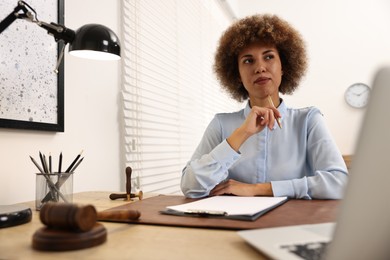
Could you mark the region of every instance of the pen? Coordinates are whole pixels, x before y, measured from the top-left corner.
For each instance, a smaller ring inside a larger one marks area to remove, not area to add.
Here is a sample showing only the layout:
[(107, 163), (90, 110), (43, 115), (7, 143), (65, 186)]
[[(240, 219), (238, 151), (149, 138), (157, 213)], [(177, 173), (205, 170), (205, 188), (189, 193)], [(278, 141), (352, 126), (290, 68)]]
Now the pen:
[(80, 157), (83, 152), (83, 149), (77, 156), (71, 164), (67, 169), (65, 172), (68, 172), (66, 173), (70, 172), (70, 171), (76, 163)]
[[(268, 100), (270, 104), (273, 108), (276, 108), (273, 102), (271, 97), (269, 96), (268, 95)], [(276, 118), (277, 123), (280, 129), (282, 129), (282, 124), (281, 126), (280, 118)]]
[(208, 210), (197, 210), (189, 209), (184, 212), (186, 214), (192, 214), (202, 216), (226, 216), (227, 214), (228, 213), (224, 211)]

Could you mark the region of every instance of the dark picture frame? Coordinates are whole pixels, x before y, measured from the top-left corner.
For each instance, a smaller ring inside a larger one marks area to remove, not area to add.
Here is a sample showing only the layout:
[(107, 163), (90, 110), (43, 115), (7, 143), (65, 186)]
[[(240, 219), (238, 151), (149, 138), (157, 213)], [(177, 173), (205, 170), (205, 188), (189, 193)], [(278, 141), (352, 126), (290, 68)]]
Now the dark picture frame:
[[(62, 60), (58, 68), (58, 73), (54, 72), (56, 66), (57, 60), (64, 45), (61, 41), (57, 43), (52, 35), (48, 35), (46, 31), (35, 24), (28, 21), (18, 19), (13, 23), (0, 35), (0, 128), (6, 128), (47, 131), (60, 132), (64, 132), (64, 63)], [(25, 0), (36, 11), (38, 19), (49, 23), (52, 22), (64, 24), (64, 0), (57, 0), (55, 4), (52, 0)], [(0, 17), (0, 20), (4, 19), (13, 9), (17, 4), (17, 1), (7, 1), (15, 4), (7, 11), (1, 11), (7, 13), (4, 17)], [(53, 14), (57, 21), (53, 20), (47, 20), (44, 16), (48, 14)], [(21, 35), (22, 40), (16, 40), (10, 37), (13, 35)], [(35, 53), (39, 49), (43, 54)], [(30, 36), (25, 35), (32, 32)], [(14, 74), (10, 76), (7, 74)]]

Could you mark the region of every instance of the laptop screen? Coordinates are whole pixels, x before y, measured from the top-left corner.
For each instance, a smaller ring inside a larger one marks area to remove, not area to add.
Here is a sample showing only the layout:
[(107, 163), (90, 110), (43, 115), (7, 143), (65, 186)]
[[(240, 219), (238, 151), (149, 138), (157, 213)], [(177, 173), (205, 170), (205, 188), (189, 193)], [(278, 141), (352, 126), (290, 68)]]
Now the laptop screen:
[(327, 259), (390, 259), (390, 205), (388, 201), (390, 197), (390, 117), (389, 113), (390, 83), (390, 67), (378, 71), (372, 86), (372, 92), (359, 135), (357, 149), (352, 162), (349, 179), (337, 224), (333, 240), (330, 245)]

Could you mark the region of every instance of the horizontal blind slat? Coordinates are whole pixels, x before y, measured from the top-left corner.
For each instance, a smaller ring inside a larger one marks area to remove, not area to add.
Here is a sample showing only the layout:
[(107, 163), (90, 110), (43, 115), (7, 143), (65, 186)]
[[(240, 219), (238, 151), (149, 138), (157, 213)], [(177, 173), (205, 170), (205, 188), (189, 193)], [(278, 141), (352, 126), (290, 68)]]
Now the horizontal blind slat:
[(132, 1), (122, 0), (123, 10), (122, 50), (123, 54), (122, 69), (123, 75), (122, 90), (124, 130), (124, 145), (126, 153), (126, 163), (133, 168), (133, 181), (138, 183), (143, 192), (180, 193), (180, 185), (181, 171), (192, 155), (207, 125), (215, 113), (230, 110), (235, 110), (231, 100), (219, 90), (219, 86), (212, 71), (213, 55), (218, 37), (229, 21), (221, 16), (222, 10), (215, 9), (215, 0), (202, 1), (196, 0), (179, 1), (173, 0), (158, 1), (150, 0), (136, 0)]

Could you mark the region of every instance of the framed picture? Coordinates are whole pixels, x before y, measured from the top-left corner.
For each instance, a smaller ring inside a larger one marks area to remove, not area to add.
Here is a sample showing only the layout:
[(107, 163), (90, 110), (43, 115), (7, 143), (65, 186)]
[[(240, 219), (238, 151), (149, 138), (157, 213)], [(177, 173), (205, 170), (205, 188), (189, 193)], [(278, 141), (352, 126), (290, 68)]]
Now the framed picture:
[[(64, 65), (62, 60), (58, 68), (58, 73), (54, 72), (57, 66), (57, 60), (63, 47), (63, 42), (56, 42), (53, 36), (49, 35), (46, 30), (27, 20), (17, 19), (0, 34), (0, 127), (9, 128), (63, 132), (64, 128)], [(64, 0), (24, 0), (28, 5), (35, 10), (37, 20), (48, 23), (64, 24)], [(0, 22), (13, 12), (18, 3), (17, 0), (0, 1)]]

